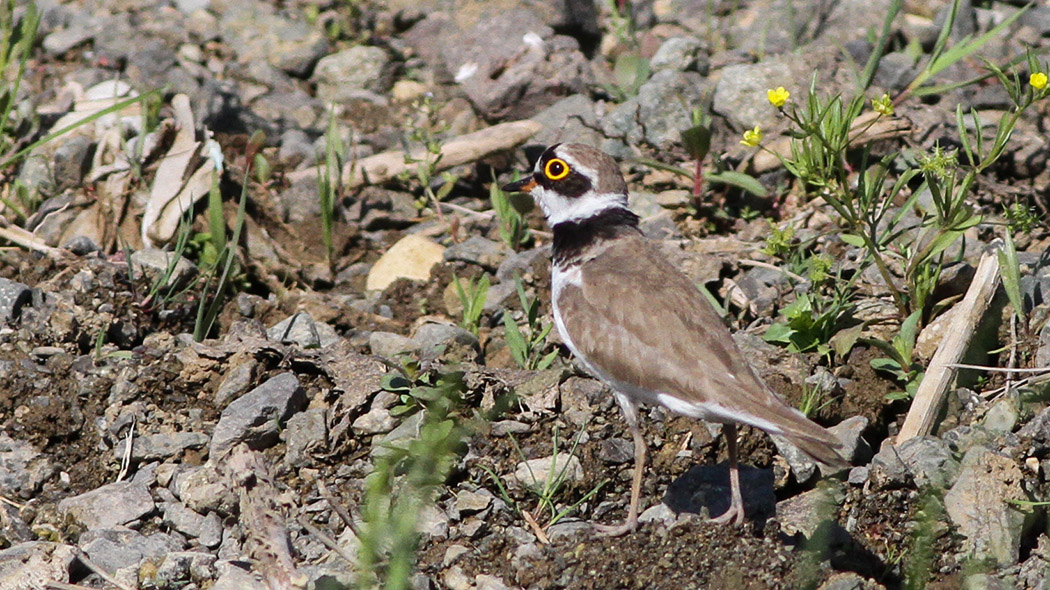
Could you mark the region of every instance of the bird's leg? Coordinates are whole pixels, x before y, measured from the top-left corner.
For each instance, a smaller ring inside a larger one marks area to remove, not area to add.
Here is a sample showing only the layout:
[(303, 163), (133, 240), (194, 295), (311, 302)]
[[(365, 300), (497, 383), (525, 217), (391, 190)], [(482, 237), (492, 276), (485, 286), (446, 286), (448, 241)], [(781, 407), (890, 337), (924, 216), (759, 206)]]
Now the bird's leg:
[(634, 441), (635, 457), (629, 509), (627, 519), (620, 525), (595, 525), (599, 533), (608, 536), (620, 536), (634, 530), (638, 527), (638, 522), (641, 487), (647, 455), (647, 446), (639, 423), (637, 406), (628, 399), (617, 394), (617, 398), (624, 412), (626, 420)]
[(731, 493), (731, 504), (728, 510), (722, 515), (711, 520), (719, 523), (732, 523), (738, 525), (743, 524), (745, 517), (739, 478), (739, 471), (737, 459), (737, 429), (735, 424), (728, 423), (723, 425), (723, 433), (726, 439), (729, 462), (729, 469)]

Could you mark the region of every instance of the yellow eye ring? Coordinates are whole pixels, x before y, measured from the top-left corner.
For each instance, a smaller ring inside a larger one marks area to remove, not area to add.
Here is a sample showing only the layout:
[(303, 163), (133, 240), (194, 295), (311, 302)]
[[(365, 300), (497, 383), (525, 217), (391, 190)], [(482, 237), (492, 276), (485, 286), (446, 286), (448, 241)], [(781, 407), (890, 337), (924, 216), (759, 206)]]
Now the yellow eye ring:
[(544, 169), (545, 174), (548, 179), (556, 181), (564, 178), (570, 174), (570, 168), (564, 160), (558, 158), (554, 158), (547, 162)]

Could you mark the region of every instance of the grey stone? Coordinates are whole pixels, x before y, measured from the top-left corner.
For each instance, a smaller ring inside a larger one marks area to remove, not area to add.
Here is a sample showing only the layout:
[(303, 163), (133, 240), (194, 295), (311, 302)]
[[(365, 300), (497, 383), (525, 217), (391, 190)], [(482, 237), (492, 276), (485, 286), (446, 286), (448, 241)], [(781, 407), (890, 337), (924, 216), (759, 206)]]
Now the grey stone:
[(258, 362), (251, 357), (242, 362), (235, 364), (226, 371), (223, 379), (215, 391), (214, 402), (217, 407), (224, 407), (231, 400), (246, 392), (255, 380), (258, 368)]
[(991, 574), (981, 573), (967, 575), (963, 580), (960, 590), (1016, 590), (1018, 587), (1014, 581), (1002, 579)]
[(488, 574), (478, 574), (475, 579), (474, 583), (476, 590), (510, 590), (510, 587), (505, 584), (501, 578)]
[(875, 590), (884, 587), (876, 582), (869, 580), (854, 572), (839, 572), (833, 574), (823, 583), (816, 590)]
[(847, 477), (847, 482), (852, 485), (862, 485), (867, 482), (870, 474), (870, 468), (867, 466), (858, 466), (851, 469)]
[(539, 272), (546, 273), (550, 254), (550, 246), (545, 246), (515, 253), (504, 260), (496, 271), (496, 276), (501, 283), (508, 282), (513, 285), (515, 275), (527, 276)]
[(1050, 589), (1050, 537), (1044, 534), (1037, 537), (1036, 546), (1030, 553), (1028, 558), (1021, 563), (1018, 575), (1018, 587), (1042, 590)]
[(185, 535), (195, 538), (200, 537), (205, 526), (206, 517), (188, 508), (182, 504), (177, 502), (169, 502), (164, 505), (163, 510), (163, 520), (164, 524)]
[(403, 449), (407, 448), (411, 441), (419, 437), (422, 425), (424, 414), (423, 412), (417, 412), (402, 420), (395, 428), (385, 435), (382, 438), (378, 443), (373, 443), (371, 454), (376, 459), (389, 454), (393, 448), (398, 448)]
[(639, 523), (657, 522), (665, 525), (665, 526), (673, 524), (677, 520), (678, 516), (667, 504), (660, 502), (644, 510), (639, 516)]
[(579, 459), (574, 455), (562, 452), (558, 454), (518, 463), (514, 472), (506, 478), (508, 484), (526, 487), (542, 487), (549, 482), (560, 480), (568, 484), (577, 483), (583, 480), (584, 476), (582, 465)]
[(219, 546), (222, 540), (223, 525), (221, 517), (215, 512), (209, 512), (206, 517), (202, 525), (198, 539), (201, 545), (210, 548), (214, 548)]
[(231, 403), (223, 411), (215, 427), (210, 448), (211, 461), (221, 457), (235, 445), (241, 442), (246, 442), (251, 449), (258, 450), (266, 448), (277, 442), (278, 434), (283, 425), (292, 415), (305, 407), (308, 401), (305, 393), (294, 373), (289, 372), (277, 375)]
[(63, 247), (78, 256), (86, 256), (97, 252), (101, 252), (101, 248), (92, 238), (81, 235), (72, 237)]
[(804, 483), (812, 479), (818, 471), (818, 463), (815, 461), (784, 437), (779, 435), (770, 435), (773, 442), (781, 456), (786, 460), (791, 471), (798, 482)]
[(841, 455), (852, 464), (865, 464), (872, 456), (872, 450), (869, 444), (863, 439), (862, 435), (870, 421), (864, 416), (853, 416), (827, 429), (842, 441)]
[(247, 64), (257, 61), (270, 64), (294, 76), (304, 77), (327, 50), (327, 42), (319, 27), (313, 26), (304, 21), (294, 21), (275, 14), (274, 8), (267, 4), (247, 3), (225, 3), (226, 12), (222, 13), (220, 31), (225, 41), (232, 47), (236, 47), (239, 62)]
[(825, 61), (836, 59), (837, 48), (829, 47), (825, 50), (818, 51), (810, 47), (803, 56), (792, 54), (774, 56), (757, 63), (733, 65), (723, 68), (714, 93), (713, 106), (714, 112), (727, 118), (735, 130), (749, 129), (757, 125), (766, 130), (777, 127), (783, 120), (782, 115), (768, 102), (767, 91), (780, 86), (786, 87), (793, 95), (792, 100), (804, 100), (804, 93), (815, 69), (821, 67)]
[(410, 338), (395, 333), (379, 331), (374, 331), (369, 336), (369, 346), (372, 354), (383, 357), (391, 358), (395, 358), (403, 353), (411, 353), (419, 350), (418, 344)]
[(229, 561), (221, 561), (216, 564), (219, 574), (211, 590), (241, 590), (267, 587), (267, 584), (259, 574), (253, 573), (244, 569), (237, 563)]
[(89, 530), (108, 528), (125, 524), (147, 515), (155, 510), (155, 505), (146, 485), (134, 482), (123, 481), (109, 484), (82, 494), (62, 499), (58, 505), (59, 512), (72, 519)]
[(183, 14), (188, 16), (193, 14), (199, 10), (208, 11), (211, 5), (211, 0), (175, 0), (173, 3), (176, 8)]
[(60, 56), (72, 49), (93, 39), (104, 27), (104, 23), (91, 19), (73, 19), (66, 28), (56, 30), (46, 35), (43, 40), (42, 45), (46, 52), (53, 57)]
[(448, 515), (436, 505), (430, 504), (423, 508), (419, 514), (419, 519), (417, 523), (417, 531), (422, 534), (437, 540), (441, 540), (447, 538), (449, 533), (450, 521)]
[(268, 338), (285, 344), (295, 344), (305, 349), (321, 347), (321, 339), (314, 321), (310, 315), (304, 312), (299, 312), (283, 320), (267, 330)]
[(780, 523), (783, 531), (790, 536), (799, 533), (811, 539), (820, 526), (826, 523), (834, 523), (838, 512), (838, 507), (842, 502), (845, 496), (841, 484), (833, 483), (829, 483), (778, 502), (776, 506), (777, 519)]
[(357, 45), (321, 58), (317, 63), (312, 78), (317, 85), (317, 96), (323, 100), (331, 102), (344, 102), (354, 98), (361, 98), (363, 91), (382, 94), (388, 91), (392, 82), (393, 71), (390, 58), (386, 51), (378, 47), (361, 45)]
[(32, 297), (32, 289), (25, 284), (0, 277), (0, 322), (9, 322), (19, 317), (23, 306), (30, 304)]
[(163, 559), (157, 567), (154, 577), (157, 587), (177, 587), (192, 580), (209, 580), (214, 578), (215, 574), (214, 565), (217, 557), (208, 553), (192, 551), (176, 551), (164, 555)]
[(34, 496), (40, 489), (44, 482), (54, 475), (56, 468), (52, 463), (47, 455), (40, 453), (29, 443), (12, 438), (4, 433), (0, 433), (0, 490), (4, 490), (4, 494), (12, 494), (18, 497), (28, 499)]
[[(157, 434), (135, 437), (132, 442), (132, 449), (131, 458), (135, 461), (165, 459), (179, 455), (185, 450), (202, 448), (209, 443), (209, 437), (203, 433), (191, 432), (176, 432), (167, 434)], [(119, 459), (124, 456), (127, 444), (127, 439), (123, 437), (114, 448), (114, 456)]]
[(173, 537), (164, 533), (156, 533), (146, 536), (137, 531), (123, 527), (114, 527), (89, 531), (81, 535), (79, 544), (92, 560), (107, 571), (113, 571), (128, 567), (137, 567), (143, 559), (160, 557), (172, 551), (182, 550), (182, 544)]
[(171, 274), (167, 278), (165, 285), (177, 289), (187, 286), (191, 280), (197, 276), (198, 270), (194, 264), (184, 257), (179, 257), (176, 261), (174, 253), (154, 248), (146, 248), (132, 253), (130, 262), (135, 271), (145, 275), (152, 281), (163, 280), (172, 266)]
[(470, 552), (471, 550), (464, 545), (456, 544), (451, 544), (446, 550), (441, 564), (446, 567), (450, 565), (461, 556)]
[(640, 87), (637, 96), (630, 98), (603, 118), (602, 131), (611, 139), (602, 143), (602, 149), (620, 157), (629, 155), (623, 151), (622, 145), (631, 146), (644, 142), (657, 149), (669, 149), (681, 142), (680, 133), (692, 126), (691, 115), (691, 106), (701, 104), (704, 94), (710, 91), (711, 82), (694, 72), (681, 73), (670, 70), (665, 70), (656, 73)]
[(919, 488), (930, 485), (936, 489), (944, 489), (953, 481), (958, 468), (958, 462), (954, 457), (947, 443), (942, 439), (927, 436), (912, 438), (897, 446), (885, 444), (872, 460), (870, 479), (877, 487), (896, 487), (912, 484)]
[(1009, 396), (1005, 396), (994, 403), (989, 409), (981, 422), (981, 426), (987, 431), (993, 434), (1006, 434), (1012, 432), (1019, 418), (1019, 410), (1017, 400), (1013, 397)]
[(698, 58), (702, 48), (700, 41), (693, 37), (671, 37), (662, 44), (650, 60), (650, 67), (654, 72), (667, 69), (682, 72), (690, 70), (698, 71), (702, 74), (706, 74), (707, 65), (705, 62), (702, 67), (698, 67)]
[(48, 582), (69, 582), (71, 569), (76, 558), (71, 545), (40, 541), (32, 541), (14, 545), (0, 551), (0, 588), (16, 590), (33, 590), (46, 587)]
[(227, 487), (226, 479), (211, 465), (202, 465), (176, 474), (172, 488), (179, 500), (190, 509), (201, 514), (213, 511), (225, 514), (232, 513), (234, 508), (237, 504), (237, 499), (233, 491)]
[(493, 496), (485, 490), (477, 491), (461, 490), (456, 494), (455, 507), (462, 514), (475, 514), (487, 509), (492, 504)]
[(1024, 476), (1016, 462), (982, 447), (974, 447), (967, 452), (959, 469), (959, 476), (944, 498), (946, 512), (960, 534), (964, 535), (963, 551), (968, 557), (977, 560), (991, 559), (1001, 566), (1012, 565), (1018, 561), (1022, 532), (1034, 519), (1034, 510), (1030, 507), (1012, 505), (1009, 500), (1030, 500), (1021, 486)]
[(310, 408), (293, 416), (288, 420), (285, 432), (286, 447), (285, 460), (289, 466), (302, 466), (312, 451), (326, 449), (328, 444), (327, 435), (326, 412), (325, 408)]
[(435, 66), (441, 66), (459, 85), (481, 115), (490, 119), (526, 118), (566, 96), (587, 93), (587, 88), (595, 82), (589, 63), (579, 48), (579, 43), (571, 37), (556, 35), (532, 10), (519, 6), (510, 9), (493, 10), (464, 29), (460, 27), (458, 19), (440, 12), (432, 12), (405, 35), (405, 40), (415, 48), (423, 59)]
[(431, 358), (441, 356), (445, 358), (460, 360), (472, 360), (480, 353), (480, 344), (476, 336), (465, 329), (452, 325), (432, 322), (424, 324), (417, 329), (413, 339), (424, 357)]
[(623, 464), (633, 459), (634, 455), (634, 443), (630, 440), (622, 438), (613, 438), (600, 441), (599, 452), (598, 458), (607, 463), (612, 464)]
[(55, 182), (59, 190), (79, 187), (91, 164), (90, 158), (93, 144), (90, 138), (83, 135), (73, 135), (56, 149), (54, 155), (54, 170)]
[(540, 145), (551, 145), (555, 143), (570, 141), (598, 146), (603, 138), (600, 129), (599, 117), (596, 105), (589, 97), (583, 94), (576, 94), (564, 98), (533, 115), (531, 119), (544, 125), (543, 129), (531, 138), (531, 142)]
[(398, 419), (391, 415), (389, 409), (382, 407), (373, 407), (370, 411), (358, 417), (352, 424), (353, 431), (358, 434), (363, 435), (379, 434), (390, 432), (398, 423)]
[(464, 241), (446, 248), (443, 256), (445, 261), (460, 261), (479, 266), (489, 271), (495, 271), (500, 264), (511, 254), (511, 250), (501, 243), (479, 236), (473, 236)]
[(296, 168), (301, 164), (309, 164), (315, 161), (316, 157), (315, 149), (309, 136), (302, 129), (289, 129), (281, 135), (278, 153), (278, 161), (292, 169)]
[(546, 528), (546, 533), (549, 539), (553, 542), (564, 539), (574, 538), (582, 534), (593, 534), (595, 526), (590, 523), (578, 520), (562, 520)]

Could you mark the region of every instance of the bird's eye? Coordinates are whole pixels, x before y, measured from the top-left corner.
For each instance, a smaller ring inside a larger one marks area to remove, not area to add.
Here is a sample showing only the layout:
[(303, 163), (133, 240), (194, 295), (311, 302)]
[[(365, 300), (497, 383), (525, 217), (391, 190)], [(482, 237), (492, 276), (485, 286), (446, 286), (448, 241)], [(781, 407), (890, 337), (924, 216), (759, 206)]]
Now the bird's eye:
[(544, 169), (545, 174), (547, 178), (554, 181), (562, 179), (569, 175), (570, 170), (569, 166), (561, 159), (555, 158), (548, 161)]

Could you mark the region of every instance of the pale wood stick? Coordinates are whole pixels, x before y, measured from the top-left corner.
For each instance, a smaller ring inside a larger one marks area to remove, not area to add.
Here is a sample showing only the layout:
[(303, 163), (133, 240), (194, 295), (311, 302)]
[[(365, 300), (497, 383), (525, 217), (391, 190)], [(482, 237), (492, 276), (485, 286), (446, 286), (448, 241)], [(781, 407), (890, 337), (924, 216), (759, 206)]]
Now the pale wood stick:
[(995, 240), (987, 251), (983, 254), (971, 283), (962, 301), (956, 305), (945, 336), (932, 358), (896, 440), (898, 445), (912, 438), (929, 434), (932, 430), (942, 403), (955, 376), (954, 367), (962, 357), (976, 328), (995, 294), (1000, 281), (998, 252), (1002, 245), (1001, 241)]
[(269, 590), (301, 590), (307, 586), (308, 577), (297, 570), (288, 531), (284, 524), (286, 511), (262, 454), (251, 450), (241, 442), (223, 460), (223, 469), (230, 487), (236, 490), (239, 497), (240, 522), (246, 538), (244, 546), (255, 562), (255, 569), (265, 578)]
[[(448, 141), (441, 148), (441, 156), (436, 168), (441, 170), (476, 161), (491, 154), (519, 146), (543, 128), (542, 124), (528, 119), (495, 125)], [(415, 164), (406, 163), (406, 153), (400, 150), (373, 155), (347, 164), (342, 171), (342, 184), (350, 189), (367, 185), (383, 183), (395, 177)], [(290, 173), (287, 177), (292, 182), (316, 179), (321, 170), (319, 166)], [(427, 155), (424, 150), (417, 149), (409, 154), (412, 159), (423, 160)]]

